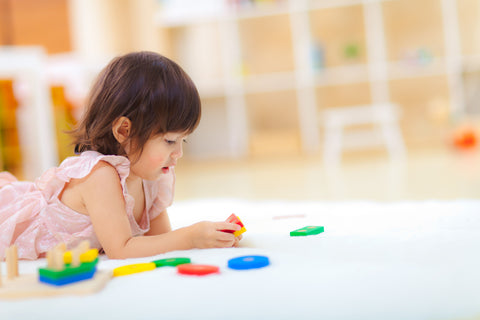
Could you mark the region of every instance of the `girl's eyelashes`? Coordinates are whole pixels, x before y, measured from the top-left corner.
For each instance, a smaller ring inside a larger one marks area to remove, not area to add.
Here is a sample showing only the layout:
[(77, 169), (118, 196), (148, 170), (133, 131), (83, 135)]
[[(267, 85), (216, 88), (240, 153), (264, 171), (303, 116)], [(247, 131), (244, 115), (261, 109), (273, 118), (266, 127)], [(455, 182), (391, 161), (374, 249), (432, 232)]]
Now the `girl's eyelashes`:
[(170, 145), (172, 145), (176, 143), (176, 141), (175, 140), (171, 140), (165, 139), (165, 142)]
[[(170, 145), (173, 145), (177, 143), (177, 141), (175, 140), (171, 140), (165, 139), (165, 142)], [(187, 143), (187, 140), (186, 139), (182, 139), (183, 142), (186, 143)]]

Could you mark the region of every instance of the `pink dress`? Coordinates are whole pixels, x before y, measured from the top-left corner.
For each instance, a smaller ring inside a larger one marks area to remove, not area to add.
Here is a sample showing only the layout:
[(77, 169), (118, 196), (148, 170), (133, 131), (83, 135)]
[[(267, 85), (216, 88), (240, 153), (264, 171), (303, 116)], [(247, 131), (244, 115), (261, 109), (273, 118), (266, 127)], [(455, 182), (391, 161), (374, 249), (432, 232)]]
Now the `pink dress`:
[(0, 260), (4, 258), (5, 249), (12, 244), (16, 244), (18, 248), (18, 256), (22, 259), (34, 259), (38, 258), (59, 243), (64, 242), (70, 249), (83, 240), (89, 240), (91, 247), (102, 248), (96, 236), (89, 216), (77, 212), (64, 205), (58, 198), (65, 185), (73, 178), (77, 179), (87, 176), (95, 165), (100, 161), (108, 162), (117, 169), (121, 181), (127, 214), (129, 219), (133, 236), (144, 235), (150, 228), (150, 221), (156, 217), (173, 202), (175, 175), (173, 169), (156, 181), (143, 181), (146, 205), (145, 210), (138, 224), (133, 216), (134, 198), (127, 193), (126, 184), (126, 179), (129, 173), (130, 163), (126, 157), (121, 156), (103, 155), (94, 151), (86, 151), (80, 155), (65, 159), (59, 167), (50, 169), (34, 182), (17, 181), (15, 177), (7, 172), (0, 172)]

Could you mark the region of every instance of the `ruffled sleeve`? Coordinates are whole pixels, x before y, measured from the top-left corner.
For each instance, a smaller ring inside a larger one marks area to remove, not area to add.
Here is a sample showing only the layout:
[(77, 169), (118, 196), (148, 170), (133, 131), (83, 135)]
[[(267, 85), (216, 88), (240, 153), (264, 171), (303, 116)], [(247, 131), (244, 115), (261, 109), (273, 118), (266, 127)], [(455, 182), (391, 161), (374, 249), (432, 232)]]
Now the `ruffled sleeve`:
[(58, 169), (57, 175), (60, 177), (64, 176), (67, 179), (79, 179), (87, 176), (99, 161), (105, 161), (115, 167), (122, 181), (128, 177), (130, 168), (130, 162), (126, 157), (113, 155), (104, 155), (94, 151), (86, 151), (80, 156), (67, 158), (60, 166)]
[(63, 190), (63, 186), (72, 179), (80, 179), (86, 177), (98, 163), (100, 161), (104, 161), (115, 167), (119, 175), (123, 187), (130, 171), (130, 163), (127, 157), (111, 155), (104, 155), (95, 151), (87, 151), (78, 156), (69, 157), (62, 162), (59, 167), (49, 169), (40, 177), (35, 182), (36, 187), (44, 194), (44, 196), (47, 200), (55, 198)]

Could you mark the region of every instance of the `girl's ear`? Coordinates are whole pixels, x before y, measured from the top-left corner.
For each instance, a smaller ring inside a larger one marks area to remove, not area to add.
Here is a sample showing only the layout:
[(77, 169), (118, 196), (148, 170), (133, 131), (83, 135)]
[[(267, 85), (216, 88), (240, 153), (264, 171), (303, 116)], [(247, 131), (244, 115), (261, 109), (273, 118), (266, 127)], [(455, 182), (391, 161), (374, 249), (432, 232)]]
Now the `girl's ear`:
[(112, 126), (112, 132), (117, 141), (121, 144), (125, 142), (128, 138), (131, 131), (131, 127), (132, 125), (130, 120), (126, 117), (123, 116), (115, 120)]

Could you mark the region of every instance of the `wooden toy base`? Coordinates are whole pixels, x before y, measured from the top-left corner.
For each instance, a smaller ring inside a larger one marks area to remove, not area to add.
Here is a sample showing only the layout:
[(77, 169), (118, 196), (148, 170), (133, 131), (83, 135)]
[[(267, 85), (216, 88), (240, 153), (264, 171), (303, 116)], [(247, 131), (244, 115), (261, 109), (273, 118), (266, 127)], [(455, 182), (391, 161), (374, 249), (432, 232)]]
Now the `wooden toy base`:
[(112, 276), (111, 272), (101, 271), (97, 271), (92, 279), (57, 287), (49, 284), (43, 283), (38, 280), (38, 274), (25, 275), (21, 275), (12, 280), (10, 280), (5, 277), (2, 278), (2, 283), (0, 287), (0, 299), (7, 299), (11, 300), (16, 299), (20, 299), (36, 297), (44, 297), (60, 295), (75, 295), (92, 294), (102, 289), (111, 278)]

